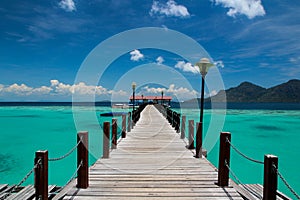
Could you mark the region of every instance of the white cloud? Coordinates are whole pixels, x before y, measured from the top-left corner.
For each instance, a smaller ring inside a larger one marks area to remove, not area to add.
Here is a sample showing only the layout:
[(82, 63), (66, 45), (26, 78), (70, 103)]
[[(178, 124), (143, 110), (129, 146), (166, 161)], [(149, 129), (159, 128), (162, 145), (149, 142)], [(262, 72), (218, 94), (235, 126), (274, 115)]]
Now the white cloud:
[(188, 89), (189, 88), (181, 87), (176, 87), (175, 84), (170, 84), (168, 88), (153, 87), (145, 86), (142, 90), (142, 92), (147, 93), (153, 94), (160, 95), (162, 91), (166, 94), (164, 95), (171, 95), (176, 96), (177, 99), (186, 99), (195, 98), (197, 95), (197, 91)]
[(77, 84), (73, 84), (73, 85), (61, 83), (57, 80), (51, 80), (51, 85), (56, 95), (68, 95), (75, 94), (75, 93), (79, 95), (93, 95), (93, 94), (101, 96), (102, 95), (119, 95), (124, 96), (128, 94), (126, 92), (122, 90), (116, 91), (112, 90), (108, 90), (108, 89), (101, 86), (86, 85), (86, 83), (82, 82), (81, 82)]
[(185, 6), (181, 5), (177, 5), (177, 3), (173, 0), (167, 0), (169, 1), (165, 4), (161, 3), (157, 1), (153, 1), (153, 3), (150, 11), (150, 15), (158, 14), (163, 15), (165, 15), (169, 17), (177, 17), (186, 18), (190, 16), (190, 14)]
[(133, 61), (138, 61), (144, 58), (144, 56), (140, 51), (136, 49), (137, 50), (134, 50), (130, 52), (131, 58), (129, 58)]
[(162, 56), (159, 56), (159, 58), (158, 56), (156, 60), (157, 64), (161, 64), (165, 61), (164, 60)]
[(289, 63), (290, 62), (294, 64), (299, 62), (300, 60), (300, 56), (298, 57), (292, 57), (289, 59)]
[(250, 19), (252, 19), (258, 16), (264, 16), (266, 13), (262, 4), (261, 0), (210, 0), (213, 2), (217, 5), (221, 5), (224, 7), (229, 9), (227, 13), (227, 15), (232, 17), (236, 17), (236, 15), (245, 15)]
[(14, 94), (20, 96), (38, 95), (49, 94), (52, 90), (52, 88), (46, 86), (42, 86), (37, 88), (30, 87), (24, 84), (19, 84), (21, 85), (14, 83), (16, 84), (14, 84), (7, 86), (2, 85), (1, 89), (0, 90), (1, 94)]
[(74, 1), (72, 0), (61, 0), (58, 5), (63, 9), (68, 12), (76, 11), (76, 7)]
[(88, 85), (82, 82), (75, 84), (72, 85), (63, 83), (58, 81), (59, 80), (51, 80), (50, 82), (50, 86), (44, 86), (33, 88), (35, 87), (30, 87), (25, 84), (14, 84), (6, 86), (1, 84), (0, 85), (0, 95), (8, 95), (25, 96), (36, 95), (40, 96), (41, 95), (62, 96), (70, 96), (75, 93), (79, 95), (92, 95), (94, 94), (98, 96), (105, 95), (115, 95), (124, 96), (128, 95), (126, 91), (121, 90), (117, 91), (113, 90), (110, 90), (101, 86), (96, 86)]
[(32, 91), (33, 94), (40, 94), (38, 95), (49, 94), (52, 90), (52, 88), (46, 86), (42, 86), (38, 88), (34, 88)]
[(175, 64), (175, 68), (177, 68), (185, 72), (191, 72), (195, 74), (199, 73), (199, 68), (195, 66), (194, 66), (190, 63), (189, 62), (187, 63), (183, 61), (178, 61), (176, 65)]
[(218, 92), (216, 90), (212, 90), (209, 94), (210, 97), (215, 96)]
[(145, 92), (155, 94), (159, 94), (163, 91), (164, 92), (168, 89), (164, 88), (157, 88), (146, 86), (143, 88), (144, 93)]
[(214, 64), (217, 68), (218, 67), (224, 68), (224, 64), (223, 61), (219, 60), (221, 61), (215, 61)]

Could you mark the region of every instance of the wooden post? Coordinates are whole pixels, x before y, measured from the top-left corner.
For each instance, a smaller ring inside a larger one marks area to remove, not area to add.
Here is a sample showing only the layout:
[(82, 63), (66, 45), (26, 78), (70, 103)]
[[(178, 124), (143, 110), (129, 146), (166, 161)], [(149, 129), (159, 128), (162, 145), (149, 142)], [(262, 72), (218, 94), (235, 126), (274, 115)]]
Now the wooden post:
[(180, 131), (180, 114), (178, 113), (176, 118), (177, 120), (176, 124), (177, 122), (176, 126), (176, 130), (178, 134)]
[(137, 110), (133, 110), (131, 114), (131, 129), (133, 129), (135, 123), (136, 111)]
[(117, 119), (112, 119), (112, 143), (111, 147), (112, 149), (116, 149), (117, 147)]
[(170, 115), (171, 119), (171, 123), (172, 127), (174, 127), (174, 123), (175, 125), (174, 120), (174, 116), (175, 114), (172, 110), (170, 113), (171, 117)]
[(220, 137), (220, 141), (219, 160), (218, 179), (218, 185), (222, 187), (224, 186), (228, 186), (229, 182), (229, 170), (226, 165), (225, 162), (227, 163), (228, 167), (230, 167), (230, 145), (227, 141), (227, 138), (230, 142), (231, 140), (231, 136), (230, 132), (221, 132)]
[(35, 198), (38, 199), (44, 200), (48, 200), (48, 151), (37, 151), (35, 154), (34, 164), (37, 165), (34, 171), (35, 173), (34, 181), (35, 189)]
[(181, 132), (181, 139), (184, 139), (185, 137), (185, 128), (186, 124), (185, 126), (186, 120), (186, 116), (182, 116)]
[(128, 121), (127, 128), (127, 132), (130, 132), (131, 130), (131, 112), (128, 112)]
[(196, 139), (196, 156), (194, 157), (199, 158), (203, 157), (202, 156), (202, 139), (203, 135), (202, 137), (203, 133), (202, 135), (203, 127), (203, 123), (201, 122), (199, 123), (197, 123), (196, 128), (197, 126)]
[(124, 113), (122, 116), (122, 138), (126, 138), (126, 116)]
[(103, 127), (103, 157), (101, 158), (109, 158), (109, 150), (110, 134), (110, 123), (108, 122), (104, 122)]
[[(265, 155), (264, 158), (264, 179), (263, 196), (263, 200), (276, 200), (277, 185), (278, 183), (276, 170), (277, 168), (278, 170), (278, 157), (273, 155)], [(275, 170), (274, 165), (276, 168)]]
[(194, 146), (194, 120), (189, 120), (189, 144), (188, 149), (192, 149), (196, 148)]
[(82, 131), (77, 134), (77, 143), (81, 140), (77, 148), (77, 167), (79, 167), (81, 163), (82, 166), (79, 169), (77, 173), (77, 183), (76, 187), (79, 188), (86, 188), (89, 186), (88, 171), (88, 132), (86, 131)]

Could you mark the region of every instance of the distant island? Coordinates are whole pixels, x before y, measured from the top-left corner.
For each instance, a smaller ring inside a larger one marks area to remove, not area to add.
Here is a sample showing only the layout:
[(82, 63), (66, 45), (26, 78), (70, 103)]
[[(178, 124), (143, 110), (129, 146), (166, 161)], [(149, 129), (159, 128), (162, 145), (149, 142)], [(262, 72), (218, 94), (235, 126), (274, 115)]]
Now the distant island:
[[(264, 88), (249, 82), (242, 82), (239, 86), (220, 91), (214, 96), (205, 99), (206, 102), (212, 101), (217, 102), (224, 102), (224, 95), (226, 95), (227, 102), (246, 103), (300, 103), (300, 80), (294, 79), (285, 83), (269, 88)], [(190, 102), (190, 103), (198, 101), (200, 99), (192, 99), (185, 102)]]

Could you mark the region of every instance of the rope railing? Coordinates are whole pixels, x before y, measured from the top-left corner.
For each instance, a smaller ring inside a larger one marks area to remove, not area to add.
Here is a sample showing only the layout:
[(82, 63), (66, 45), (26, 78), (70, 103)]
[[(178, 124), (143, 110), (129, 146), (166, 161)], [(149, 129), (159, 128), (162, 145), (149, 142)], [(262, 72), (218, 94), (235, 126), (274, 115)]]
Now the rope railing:
[(82, 141), (82, 137), (81, 137), (79, 142), (73, 147), (64, 155), (56, 158), (50, 158), (47, 160), (52, 162), (53, 161), (58, 161), (63, 159), (69, 156), (76, 150), (78, 146)]
[(255, 191), (243, 184), (242, 183), (235, 173), (232, 170), (228, 165), (227, 161), (225, 159), (225, 163), (224, 163), (226, 167), (229, 171), (229, 172), (234, 178), (237, 183), (246, 190), (253, 195), (259, 199), (262, 199), (262, 196)]
[(4, 200), (5, 199), (13, 193), (17, 191), (20, 186), (31, 176), (37, 166), (38, 165), (39, 165), (41, 160), (38, 160), (36, 164), (34, 166), (23, 178), (19, 183), (12, 187), (12, 189), (5, 195), (0, 198), (0, 200)]
[(300, 197), (296, 192), (287, 181), (279, 171), (277, 167), (274, 165), (273, 166), (273, 167), (276, 173), (282, 181), (284, 184), (295, 197), (299, 200), (300, 200)]
[(14, 191), (14, 189), (20, 187), (31, 175), (39, 164), (41, 164), (41, 160), (39, 159), (32, 169), (28, 172), (20, 182), (16, 185), (12, 191), (13, 193)]
[(59, 189), (53, 193), (50, 194), (58, 194), (60, 192), (69, 184), (75, 179), (78, 172), (81, 166), (83, 166), (83, 162), (81, 159), (80, 163), (75, 171), (72, 175), (70, 179), (66, 182), (66, 184)]
[(226, 142), (229, 143), (232, 148), (240, 155), (248, 160), (253, 162), (256, 163), (260, 164), (264, 164), (264, 162), (262, 161), (257, 160), (252, 158), (248, 156), (243, 153), (231, 143), (228, 139), (229, 138), (226, 138)]
[[(278, 184), (278, 175), (285, 185), (296, 198), (300, 200), (300, 197), (281, 174), (278, 169), (278, 157), (273, 155), (269, 154), (264, 155), (264, 162), (254, 159), (248, 156), (243, 153), (236, 147), (231, 143), (231, 132), (221, 132), (220, 137), (220, 148), (219, 157), (218, 180), (218, 186), (228, 186), (229, 182), (229, 173), (233, 177), (238, 184), (245, 189), (245, 192), (249, 192), (249, 194), (245, 193), (244, 195), (249, 196), (247, 195), (252, 195), (257, 198), (261, 199), (276, 200), (278, 196), (284, 199), (289, 199), (288, 197), (277, 190)], [(246, 159), (252, 162), (265, 165), (264, 166), (263, 193), (263, 195), (259, 194), (260, 192), (249, 186), (241, 183), (240, 179), (235, 174), (230, 167), (230, 151), (231, 147), (235, 151), (241, 156)]]

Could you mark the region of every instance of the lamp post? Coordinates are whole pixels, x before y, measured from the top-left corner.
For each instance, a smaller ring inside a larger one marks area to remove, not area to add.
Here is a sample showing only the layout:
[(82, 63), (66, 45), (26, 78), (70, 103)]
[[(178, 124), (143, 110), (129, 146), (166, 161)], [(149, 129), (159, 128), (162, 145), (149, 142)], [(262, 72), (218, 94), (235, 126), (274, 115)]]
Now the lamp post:
[(161, 97), (162, 95), (161, 103), (163, 106), (163, 97), (164, 93), (165, 92), (161, 91)]
[(133, 112), (135, 109), (135, 95), (136, 83), (134, 82), (132, 82), (133, 98)]
[(200, 158), (201, 154), (202, 154), (201, 150), (202, 146), (202, 142), (203, 124), (203, 119), (204, 101), (204, 93), (205, 77), (208, 72), (209, 68), (213, 67), (215, 65), (211, 63), (210, 62), (208, 58), (202, 58), (200, 61), (195, 64), (195, 65), (199, 67), (199, 69), (201, 76), (202, 81), (201, 86), (201, 100), (200, 117), (200, 121), (199, 126), (197, 131), (196, 140), (196, 158)]

